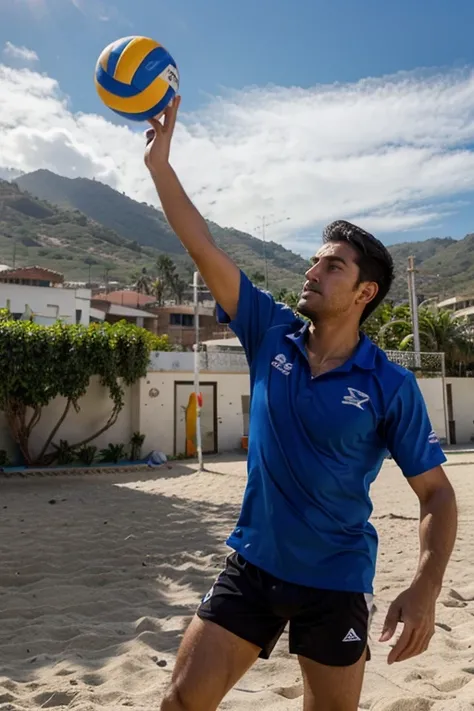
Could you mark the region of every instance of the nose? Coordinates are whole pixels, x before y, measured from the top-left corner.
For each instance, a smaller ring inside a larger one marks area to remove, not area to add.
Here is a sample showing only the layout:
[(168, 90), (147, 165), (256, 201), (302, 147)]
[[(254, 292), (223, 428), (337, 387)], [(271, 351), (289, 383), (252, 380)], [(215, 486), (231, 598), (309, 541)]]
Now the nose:
[(318, 264), (314, 264), (305, 272), (305, 276), (308, 281), (319, 282), (319, 269)]

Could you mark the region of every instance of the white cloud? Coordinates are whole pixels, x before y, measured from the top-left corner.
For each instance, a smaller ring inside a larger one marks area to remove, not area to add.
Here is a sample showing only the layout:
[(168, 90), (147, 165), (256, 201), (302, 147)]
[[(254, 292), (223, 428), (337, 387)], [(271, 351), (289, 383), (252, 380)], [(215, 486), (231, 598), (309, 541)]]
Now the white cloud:
[(36, 52), (23, 46), (16, 46), (8, 40), (5, 45), (3, 50), (3, 54), (7, 57), (28, 62), (35, 62), (40, 60)]
[[(360, 224), (382, 235), (386, 232), (428, 229), (461, 208), (457, 201), (474, 189), (474, 71), (466, 70), (435, 74), (404, 74), (343, 85), (319, 86), (309, 89), (262, 88), (230, 93), (212, 100), (204, 110), (188, 115), (183, 114), (177, 127), (172, 158), (184, 185), (204, 215), (219, 223), (247, 230), (258, 225), (262, 214), (269, 215), (269, 223), (290, 215), (291, 219), (270, 227), (267, 236), (304, 251), (304, 233), (319, 231), (323, 224), (335, 218), (357, 219)], [(16, 70), (0, 65), (0, 94), (4, 100), (0, 120), (0, 153), (3, 165), (23, 172), (45, 167), (67, 176), (95, 177), (142, 201), (157, 202), (152, 183), (143, 165), (143, 136), (127, 126), (118, 126), (97, 115), (72, 113), (55, 80), (30, 70)]]

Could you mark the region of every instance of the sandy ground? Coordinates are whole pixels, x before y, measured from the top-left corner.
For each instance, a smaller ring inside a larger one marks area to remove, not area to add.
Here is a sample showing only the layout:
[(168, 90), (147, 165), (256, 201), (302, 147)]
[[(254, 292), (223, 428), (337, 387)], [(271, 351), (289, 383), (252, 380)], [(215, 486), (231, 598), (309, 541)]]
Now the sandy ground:
[[(245, 461), (221, 457), (208, 462), (209, 472), (197, 473), (192, 465), (174, 465), (171, 470), (146, 470), (117, 474), (0, 480), (0, 711), (60, 707), (81, 710), (132, 708), (142, 711), (156, 708), (168, 682), (181, 636), (199, 601), (222, 566), (227, 550), (223, 542), (236, 519), (245, 481)], [(428, 651), (422, 657), (389, 667), (385, 662), (389, 647), (376, 642), (389, 601), (408, 584), (416, 563), (417, 537), (418, 503), (395, 464), (387, 463), (373, 489), (374, 521), (381, 538), (376, 590), (378, 611), (373, 622), (372, 660), (367, 668), (360, 708), (375, 711), (465, 711), (474, 709), (474, 455), (452, 454), (447, 470), (457, 492), (460, 510), (459, 537), (439, 602), (436, 634)], [(285, 633), (270, 662), (259, 661), (221, 705), (222, 710), (239, 711), (256, 707), (263, 711), (290, 711), (301, 708), (301, 680), (296, 660), (288, 655)]]

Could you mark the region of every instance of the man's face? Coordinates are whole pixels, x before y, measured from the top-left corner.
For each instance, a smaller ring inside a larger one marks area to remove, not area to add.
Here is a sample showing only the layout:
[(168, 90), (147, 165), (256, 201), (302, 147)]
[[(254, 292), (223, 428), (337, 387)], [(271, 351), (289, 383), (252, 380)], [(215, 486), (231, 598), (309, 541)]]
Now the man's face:
[(366, 282), (359, 284), (359, 268), (356, 262), (357, 253), (347, 242), (330, 242), (322, 246), (312, 260), (312, 265), (305, 274), (306, 278), (297, 308), (300, 313), (314, 322), (339, 316), (360, 316), (365, 306), (375, 295), (377, 288), (376, 284)]

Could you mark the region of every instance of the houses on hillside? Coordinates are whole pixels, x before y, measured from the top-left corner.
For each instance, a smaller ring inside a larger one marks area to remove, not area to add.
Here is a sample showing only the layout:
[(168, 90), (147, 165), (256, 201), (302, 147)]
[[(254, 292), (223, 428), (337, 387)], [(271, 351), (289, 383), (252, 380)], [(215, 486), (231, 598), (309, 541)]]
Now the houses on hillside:
[[(106, 293), (94, 293), (93, 289), (77, 285), (72, 286), (65, 283), (63, 275), (47, 268), (37, 266), (13, 268), (0, 264), (0, 308), (8, 307), (15, 318), (31, 318), (38, 323), (49, 325), (59, 320), (69, 323), (79, 323), (86, 325), (92, 322), (104, 322), (114, 323), (125, 320), (159, 335), (167, 335), (172, 343), (184, 350), (191, 350), (196, 340), (195, 308), (193, 304), (187, 303), (182, 304), (168, 303), (158, 306), (154, 297), (131, 290), (119, 290)], [(199, 302), (199, 340), (203, 341), (217, 336), (223, 338), (229, 333), (228, 327), (217, 324), (215, 312), (215, 303), (211, 300)]]

